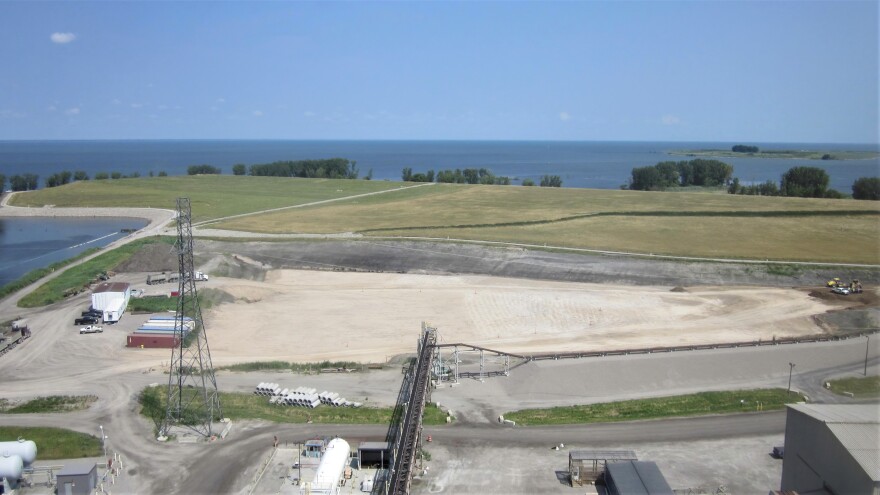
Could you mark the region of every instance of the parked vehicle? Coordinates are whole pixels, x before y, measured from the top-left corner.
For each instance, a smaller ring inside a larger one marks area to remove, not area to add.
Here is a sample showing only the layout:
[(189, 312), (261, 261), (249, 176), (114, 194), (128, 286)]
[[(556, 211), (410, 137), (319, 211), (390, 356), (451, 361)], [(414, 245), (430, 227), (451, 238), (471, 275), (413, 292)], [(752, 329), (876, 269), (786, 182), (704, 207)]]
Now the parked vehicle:
[(80, 328), (80, 334), (99, 333), (103, 333), (103, 327), (98, 325), (91, 325)]
[(89, 316), (83, 316), (83, 317), (75, 319), (74, 325), (90, 325), (99, 323), (99, 319), (95, 317)]
[(102, 318), (103, 316), (103, 312), (98, 310), (91, 309), (83, 312), (82, 311), (81, 316), (89, 316), (97, 318)]
[(844, 295), (849, 295), (850, 293), (850, 289), (846, 287), (836, 287), (832, 289), (833, 294), (834, 293)]

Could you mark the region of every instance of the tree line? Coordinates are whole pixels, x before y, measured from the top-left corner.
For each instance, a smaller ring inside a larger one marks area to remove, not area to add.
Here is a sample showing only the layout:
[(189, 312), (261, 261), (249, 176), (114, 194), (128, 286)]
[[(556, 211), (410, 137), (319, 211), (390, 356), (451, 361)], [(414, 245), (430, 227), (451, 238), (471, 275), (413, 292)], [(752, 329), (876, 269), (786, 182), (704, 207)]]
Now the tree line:
[[(489, 170), (485, 168), (448, 169), (437, 172), (431, 169), (424, 173), (420, 172), (414, 173), (411, 167), (402, 168), (401, 178), (405, 182), (426, 182), (493, 185), (511, 185), (511, 179), (507, 176), (496, 176)], [(540, 185), (544, 187), (561, 187), (562, 181), (559, 176), (546, 175), (542, 177)], [(535, 186), (534, 181), (530, 179), (523, 179), (522, 186)]]
[[(822, 168), (798, 166), (790, 169), (783, 174), (779, 183), (771, 180), (758, 184), (742, 185), (737, 177), (733, 179), (728, 188), (728, 193), (733, 194), (750, 195), (840, 199), (847, 197), (844, 193), (828, 187), (830, 179), (826, 171)], [(852, 189), (852, 198), (859, 200), (880, 200), (880, 177), (862, 177), (853, 182)]]
[[(7, 177), (3, 174), (0, 174), (0, 191), (5, 190), (7, 181), (8, 180), (10, 191), (27, 191), (39, 189), (39, 175), (27, 173), (25, 174), (18, 174)], [(47, 176), (44, 181), (44, 187), (48, 188), (61, 186), (78, 181), (86, 181), (90, 180), (87, 172), (79, 170), (77, 171), (70, 171), (66, 170)], [(128, 175), (124, 175), (119, 172), (97, 172), (94, 177), (94, 180), (99, 180), (129, 178), (137, 178), (142, 175), (138, 172), (134, 172)], [(148, 175), (152, 178), (155, 174), (161, 177), (167, 176), (167, 172), (161, 171), (156, 174), (151, 170)]]

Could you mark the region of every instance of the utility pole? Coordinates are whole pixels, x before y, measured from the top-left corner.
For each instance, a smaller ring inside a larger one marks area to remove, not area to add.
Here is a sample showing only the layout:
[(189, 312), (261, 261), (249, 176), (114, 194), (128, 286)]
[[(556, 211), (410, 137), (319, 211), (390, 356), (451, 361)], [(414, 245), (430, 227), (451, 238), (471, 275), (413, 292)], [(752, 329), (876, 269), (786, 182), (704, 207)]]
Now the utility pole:
[(868, 377), (867, 376), (867, 366), (869, 349), (870, 335), (866, 335), (866, 352), (865, 357), (864, 372), (864, 376)]
[(790, 367), (790, 371), (788, 387), (788, 392), (790, 395), (791, 387), (792, 373), (794, 366), (795, 368), (795, 363), (789, 362)]

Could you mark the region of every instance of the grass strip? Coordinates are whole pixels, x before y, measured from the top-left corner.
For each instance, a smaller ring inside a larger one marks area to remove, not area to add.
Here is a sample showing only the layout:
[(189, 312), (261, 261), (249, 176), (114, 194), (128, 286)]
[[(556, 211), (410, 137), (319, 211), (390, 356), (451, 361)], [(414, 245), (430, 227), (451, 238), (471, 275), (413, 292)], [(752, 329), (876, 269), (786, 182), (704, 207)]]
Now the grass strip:
[(54, 396), (38, 397), (18, 405), (12, 406), (4, 399), (0, 399), (0, 413), (15, 414), (38, 413), (59, 413), (76, 411), (86, 409), (98, 399), (93, 395), (80, 396), (56, 395)]
[(260, 361), (258, 362), (248, 362), (229, 365), (216, 368), (218, 370), (224, 370), (236, 372), (271, 371), (290, 371), (296, 373), (306, 373), (319, 372), (323, 369), (339, 369), (360, 371), (368, 366), (361, 363), (349, 361), (326, 361), (311, 363), (302, 363), (282, 361)]
[(869, 376), (871, 377), (851, 378), (847, 378), (829, 381), (830, 386), (829, 389), (833, 392), (842, 395), (851, 395), (856, 398), (867, 398), (880, 397), (880, 376)]
[(34, 441), (38, 450), (38, 460), (43, 461), (49, 460), (91, 457), (98, 457), (102, 455), (101, 440), (94, 436), (61, 428), (41, 427), (12, 427), (0, 426), (0, 440), (11, 441), (21, 438)]
[(784, 408), (785, 404), (803, 401), (803, 397), (797, 394), (789, 393), (784, 389), (755, 389), (734, 391), (704, 392), (695, 394), (574, 406), (522, 410), (504, 414), (505, 419), (514, 421), (519, 425), (531, 426), (613, 422), (706, 415), (778, 410)]
[[(270, 404), (268, 397), (244, 393), (220, 392), (220, 400), (223, 416), (236, 420), (258, 419), (282, 423), (303, 423), (344, 424), (388, 424), (391, 420), (394, 409), (389, 407), (380, 408), (363, 406), (358, 408), (321, 405), (314, 409)], [(139, 399), (141, 406), (141, 414), (152, 420), (157, 427), (162, 423), (166, 413), (165, 409), (167, 388), (161, 387), (148, 387), (141, 392)], [(446, 423), (446, 413), (432, 404), (427, 404), (423, 418), (424, 425), (440, 425)]]
[(86, 286), (101, 273), (112, 269), (129, 258), (143, 246), (161, 242), (173, 245), (174, 239), (170, 237), (152, 237), (144, 239), (137, 240), (102, 254), (86, 262), (70, 268), (58, 277), (45, 283), (32, 292), (21, 299), (18, 303), (19, 307), (28, 308), (45, 306), (63, 299), (65, 291), (76, 289)]
[(47, 275), (74, 262), (98, 252), (101, 248), (91, 248), (71, 258), (54, 263), (46, 267), (33, 270), (27, 273), (18, 279), (11, 282), (0, 287), (0, 299), (20, 290), (37, 281)]

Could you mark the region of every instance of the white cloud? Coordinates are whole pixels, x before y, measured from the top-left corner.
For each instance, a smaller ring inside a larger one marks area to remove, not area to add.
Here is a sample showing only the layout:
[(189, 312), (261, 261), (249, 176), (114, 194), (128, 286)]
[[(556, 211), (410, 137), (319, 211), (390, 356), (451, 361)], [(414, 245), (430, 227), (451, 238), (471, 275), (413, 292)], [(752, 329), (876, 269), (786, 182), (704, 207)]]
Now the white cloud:
[(51, 105), (47, 107), (47, 111), (52, 112), (56, 111), (58, 109), (53, 105)]
[(252, 115), (256, 117), (260, 117), (264, 115), (264, 114), (262, 111), (258, 110), (254, 110), (252, 113)]
[(567, 112), (564, 111), (559, 113), (559, 119), (562, 121), (566, 121), (571, 120), (571, 115)]
[(662, 124), (668, 126), (677, 125), (681, 123), (680, 117), (670, 114), (662, 116), (661, 120)]
[(136, 109), (142, 108), (144, 105), (140, 103), (131, 103), (130, 106), (131, 108)]
[(219, 98), (215, 101), (218, 103), (222, 103), (221, 104), (226, 102), (225, 98)]
[(57, 32), (52, 34), (51, 34), (50, 38), (52, 42), (59, 44), (66, 44), (71, 42), (76, 39), (76, 35), (72, 33), (63, 33)]
[(311, 111), (305, 111), (303, 114), (304, 117), (315, 117), (317, 114), (315, 112)]
[(77, 107), (72, 107), (74, 108), (70, 108), (65, 111), (65, 114), (73, 116), (80, 114), (80, 109)]
[(164, 104), (160, 104), (158, 107), (159, 110), (164, 110), (168, 109), (168, 106)]
[(120, 105), (122, 102), (118, 99), (114, 99), (110, 102), (114, 105)]

